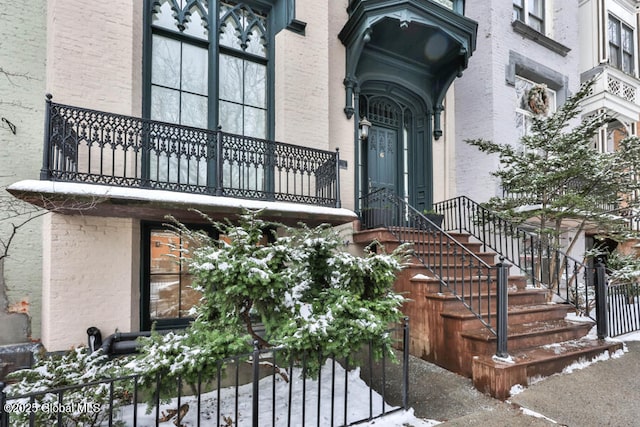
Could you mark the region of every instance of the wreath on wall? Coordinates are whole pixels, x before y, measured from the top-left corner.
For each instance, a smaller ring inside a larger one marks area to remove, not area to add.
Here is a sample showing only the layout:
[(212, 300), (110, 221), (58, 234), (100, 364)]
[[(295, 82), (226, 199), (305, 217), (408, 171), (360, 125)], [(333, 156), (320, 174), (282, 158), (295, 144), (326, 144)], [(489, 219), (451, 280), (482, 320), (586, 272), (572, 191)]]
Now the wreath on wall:
[(543, 115), (547, 114), (549, 107), (549, 102), (547, 90), (547, 86), (544, 84), (536, 84), (529, 90), (527, 98), (529, 107), (531, 111), (535, 114)]

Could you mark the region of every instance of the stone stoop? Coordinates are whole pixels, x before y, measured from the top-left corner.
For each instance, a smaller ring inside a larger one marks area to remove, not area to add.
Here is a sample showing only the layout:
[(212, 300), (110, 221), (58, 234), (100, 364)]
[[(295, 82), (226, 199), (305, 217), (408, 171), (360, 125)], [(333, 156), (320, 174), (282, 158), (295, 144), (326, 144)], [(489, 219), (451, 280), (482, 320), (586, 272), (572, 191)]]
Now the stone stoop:
[[(529, 385), (532, 379), (557, 373), (577, 360), (589, 360), (606, 351), (615, 352), (621, 345), (585, 337), (593, 326), (592, 321), (576, 322), (565, 319), (571, 305), (549, 303), (547, 290), (527, 288), (524, 276), (509, 277), (508, 305), (508, 360), (496, 359), (497, 341), (495, 336), (446, 286), (415, 259), (397, 277), (394, 289), (409, 298), (402, 310), (410, 318), (410, 353), (472, 379), (476, 388), (499, 399), (506, 399), (515, 384)], [(495, 313), (496, 295), (496, 284), (494, 280), (471, 287), (464, 298), (471, 299), (484, 310), (481, 314)], [(383, 228), (354, 233), (354, 243), (366, 245), (376, 240), (388, 253), (398, 246), (398, 242), (390, 232)], [(498, 260), (495, 253), (480, 252), (481, 244), (469, 243), (469, 235), (454, 232), (454, 237), (492, 266)], [(415, 252), (435, 254), (443, 249), (424, 240), (414, 248)], [(437, 253), (443, 264), (456, 264), (455, 254)], [(465, 270), (447, 269), (456, 277), (464, 277)], [(496, 319), (492, 318), (487, 321), (495, 327)], [(466, 278), (471, 285), (474, 279)]]
[(527, 386), (539, 379), (561, 372), (567, 367), (576, 362), (590, 362), (607, 351), (610, 355), (622, 349), (623, 343), (583, 338), (576, 340), (572, 340), (556, 344), (515, 351), (509, 354), (509, 358), (502, 359), (486, 355), (473, 357), (472, 378), (474, 386), (479, 390), (501, 400), (505, 400), (510, 397), (513, 386), (518, 385)]

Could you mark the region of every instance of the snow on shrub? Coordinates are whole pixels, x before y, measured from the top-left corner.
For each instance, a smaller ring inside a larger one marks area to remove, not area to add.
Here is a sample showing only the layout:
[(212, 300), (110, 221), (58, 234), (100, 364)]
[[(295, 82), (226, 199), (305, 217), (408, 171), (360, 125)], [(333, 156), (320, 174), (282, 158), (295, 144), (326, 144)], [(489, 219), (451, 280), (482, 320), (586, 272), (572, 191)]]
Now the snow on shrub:
[[(123, 368), (121, 360), (111, 360), (100, 350), (92, 353), (85, 347), (78, 347), (62, 354), (39, 357), (32, 369), (25, 369), (13, 372), (8, 377), (9, 381), (18, 381), (5, 390), (9, 398), (64, 387), (84, 384), (116, 377), (126, 374), (127, 370)], [(98, 426), (108, 421), (110, 404), (110, 382), (90, 386), (74, 388), (64, 391), (61, 403), (57, 392), (38, 395), (32, 400), (26, 398), (7, 401), (11, 405), (25, 405), (33, 411), (11, 411), (10, 426), (30, 426), (30, 417), (32, 412), (36, 426), (57, 425), (58, 412), (63, 412), (63, 426)], [(125, 381), (115, 381), (113, 389), (113, 408), (130, 403), (131, 393), (131, 384)]]
[[(188, 247), (182, 248), (183, 256), (193, 276), (192, 286), (203, 294), (200, 303), (193, 312), (195, 319), (182, 335), (171, 334), (143, 339), (142, 354), (136, 364), (150, 382), (159, 374), (174, 384), (179, 378), (194, 384), (200, 374), (204, 379), (213, 377), (217, 368), (216, 360), (252, 350), (255, 341), (261, 349), (284, 345), (290, 361), (296, 361), (304, 354), (314, 356), (307, 358), (307, 374), (314, 376), (328, 357), (349, 357), (366, 344), (372, 343), (377, 354), (392, 354), (392, 338), (388, 332), (389, 326), (402, 318), (400, 307), (405, 298), (391, 290), (396, 274), (402, 267), (406, 254), (405, 247), (390, 254), (378, 254), (368, 251), (363, 258), (345, 252), (339, 235), (329, 227), (308, 228), (304, 226), (294, 229), (261, 220), (257, 213), (247, 212), (241, 218), (238, 225), (211, 222), (227, 238), (219, 240), (177, 224), (176, 228), (188, 242)], [(258, 333), (253, 329), (257, 322), (264, 324), (264, 332)], [(275, 233), (276, 228), (283, 231), (280, 236)]]

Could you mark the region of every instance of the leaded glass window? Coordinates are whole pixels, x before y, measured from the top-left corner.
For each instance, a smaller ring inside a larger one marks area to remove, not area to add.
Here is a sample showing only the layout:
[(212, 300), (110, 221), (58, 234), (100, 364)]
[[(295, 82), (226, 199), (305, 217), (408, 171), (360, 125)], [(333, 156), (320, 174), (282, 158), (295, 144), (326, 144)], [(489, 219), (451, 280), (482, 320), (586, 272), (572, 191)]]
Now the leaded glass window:
[(222, 127), (230, 132), (266, 139), (267, 105), (267, 63), (266, 34), (267, 22), (266, 17), (256, 13), (247, 7), (223, 2), (220, 6), (220, 33), (219, 37), (220, 53), (220, 72), (219, 76), (220, 94), (219, 114)]

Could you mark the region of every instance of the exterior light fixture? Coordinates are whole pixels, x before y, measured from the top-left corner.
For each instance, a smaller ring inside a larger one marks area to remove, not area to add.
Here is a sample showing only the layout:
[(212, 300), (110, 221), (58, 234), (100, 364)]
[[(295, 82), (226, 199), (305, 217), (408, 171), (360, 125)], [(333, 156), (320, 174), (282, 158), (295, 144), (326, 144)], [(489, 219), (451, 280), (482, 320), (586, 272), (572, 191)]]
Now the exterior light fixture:
[(370, 122), (365, 118), (367, 117), (363, 117), (360, 122), (359, 124), (360, 132), (360, 138), (361, 140), (365, 140), (368, 138), (369, 134), (369, 130), (371, 126), (371, 122)]

